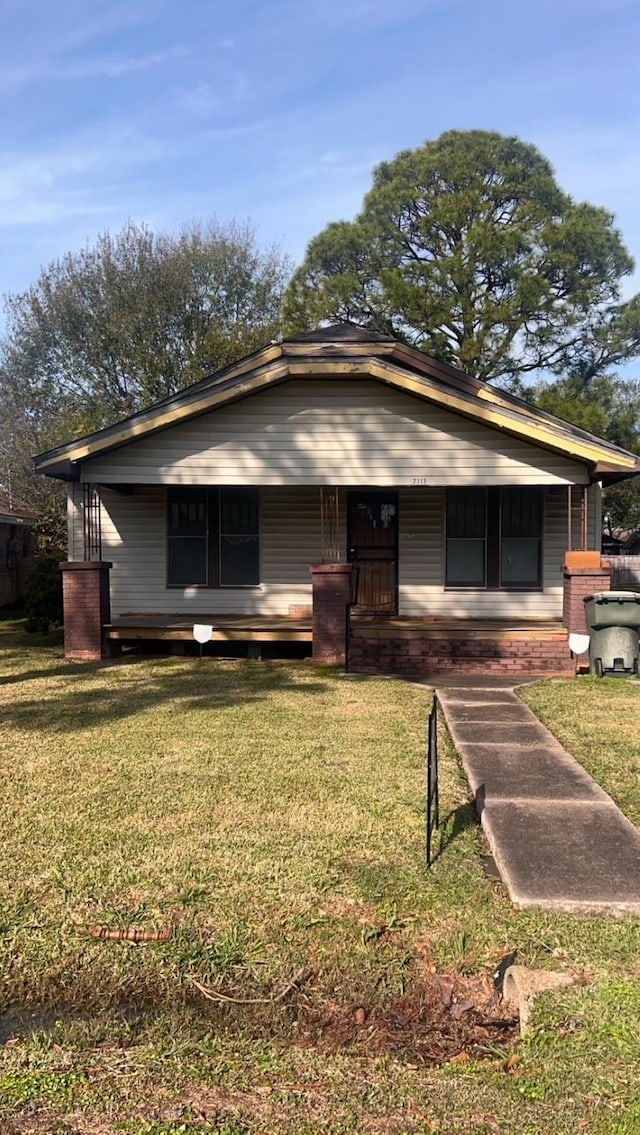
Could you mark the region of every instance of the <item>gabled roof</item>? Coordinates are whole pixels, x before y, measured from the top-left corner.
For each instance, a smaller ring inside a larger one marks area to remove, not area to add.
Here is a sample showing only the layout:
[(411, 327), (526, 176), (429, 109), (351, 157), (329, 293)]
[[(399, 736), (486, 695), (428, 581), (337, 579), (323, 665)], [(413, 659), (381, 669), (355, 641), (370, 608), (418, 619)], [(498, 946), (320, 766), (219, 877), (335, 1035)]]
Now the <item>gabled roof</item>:
[(226, 405), (292, 378), (358, 378), (373, 379), (491, 427), (588, 465), (594, 479), (613, 481), (640, 473), (640, 458), (538, 409), (451, 366), (439, 362), (391, 337), (346, 324), (306, 333), (281, 342), (274, 341), (253, 354), (114, 425), (34, 457), (35, 468), (42, 473), (63, 479), (77, 479), (80, 462)]

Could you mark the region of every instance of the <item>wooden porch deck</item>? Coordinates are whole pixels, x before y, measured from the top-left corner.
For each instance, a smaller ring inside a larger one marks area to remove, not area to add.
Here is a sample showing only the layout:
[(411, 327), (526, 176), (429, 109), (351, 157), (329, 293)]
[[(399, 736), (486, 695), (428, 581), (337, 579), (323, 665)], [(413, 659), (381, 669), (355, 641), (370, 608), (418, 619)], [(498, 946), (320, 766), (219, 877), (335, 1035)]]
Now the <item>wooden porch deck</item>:
[[(313, 642), (311, 616), (239, 615), (214, 616), (205, 613), (186, 616), (177, 614), (126, 613), (105, 625), (105, 637), (113, 642), (154, 641), (193, 641), (193, 624), (198, 623), (213, 626), (212, 641), (225, 642)], [(458, 619), (380, 615), (353, 615), (351, 621), (352, 636), (364, 639), (479, 639), (529, 642), (566, 641), (568, 633), (560, 621), (539, 620)]]

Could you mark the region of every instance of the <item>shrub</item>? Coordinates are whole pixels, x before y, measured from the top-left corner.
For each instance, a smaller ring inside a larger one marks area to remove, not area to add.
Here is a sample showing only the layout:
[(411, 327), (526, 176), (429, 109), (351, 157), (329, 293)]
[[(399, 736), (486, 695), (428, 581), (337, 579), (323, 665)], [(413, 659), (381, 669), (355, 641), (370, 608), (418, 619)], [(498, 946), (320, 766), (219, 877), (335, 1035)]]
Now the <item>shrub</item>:
[(37, 561), (28, 579), (25, 598), (26, 621), (25, 626), (27, 631), (46, 633), (51, 625), (61, 625), (63, 621), (63, 607), (62, 576), (59, 566), (59, 557), (43, 557)]

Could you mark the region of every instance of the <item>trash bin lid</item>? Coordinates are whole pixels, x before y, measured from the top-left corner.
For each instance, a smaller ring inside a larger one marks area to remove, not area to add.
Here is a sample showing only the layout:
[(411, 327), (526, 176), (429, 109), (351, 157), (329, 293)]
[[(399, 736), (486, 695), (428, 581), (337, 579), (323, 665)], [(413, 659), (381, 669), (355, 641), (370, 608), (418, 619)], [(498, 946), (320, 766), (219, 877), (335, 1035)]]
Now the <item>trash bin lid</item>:
[(605, 591), (593, 594), (590, 598), (597, 603), (636, 603), (640, 604), (640, 593), (625, 591)]

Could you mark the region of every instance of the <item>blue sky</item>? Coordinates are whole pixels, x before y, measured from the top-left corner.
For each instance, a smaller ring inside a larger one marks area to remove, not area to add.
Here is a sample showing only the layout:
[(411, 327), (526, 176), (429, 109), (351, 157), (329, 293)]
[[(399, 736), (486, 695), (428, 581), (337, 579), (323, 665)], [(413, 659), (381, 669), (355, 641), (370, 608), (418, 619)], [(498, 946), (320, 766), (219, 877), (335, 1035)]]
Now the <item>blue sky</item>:
[[(130, 219), (172, 231), (195, 219), (252, 219), (261, 243), (276, 242), (299, 261), (308, 240), (330, 221), (355, 216), (377, 162), (453, 128), (492, 128), (534, 142), (554, 163), (560, 183), (575, 196), (612, 210), (633, 255), (640, 263), (640, 86), (637, 61), (640, 38), (640, 4), (635, 0), (234, 0), (231, 4), (209, 0), (0, 0), (0, 292), (23, 290), (37, 278), (41, 265)], [(640, 289), (638, 272), (626, 290)]]

